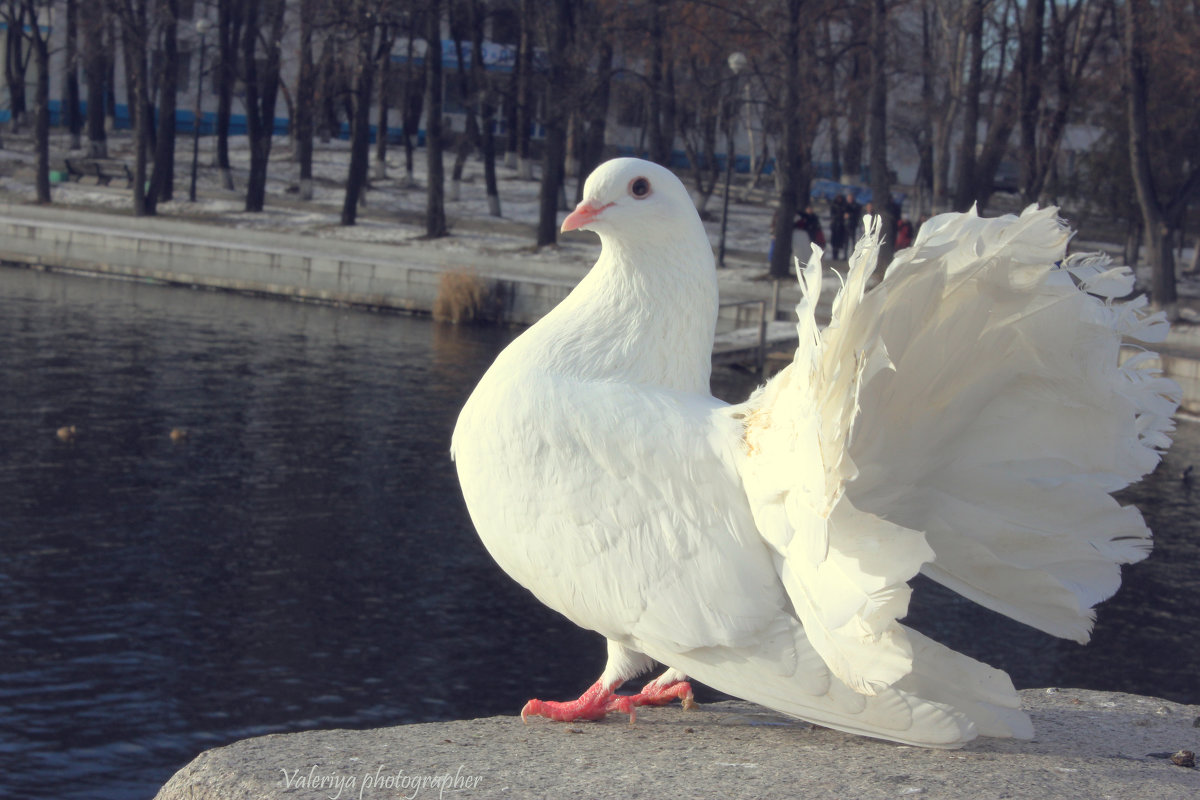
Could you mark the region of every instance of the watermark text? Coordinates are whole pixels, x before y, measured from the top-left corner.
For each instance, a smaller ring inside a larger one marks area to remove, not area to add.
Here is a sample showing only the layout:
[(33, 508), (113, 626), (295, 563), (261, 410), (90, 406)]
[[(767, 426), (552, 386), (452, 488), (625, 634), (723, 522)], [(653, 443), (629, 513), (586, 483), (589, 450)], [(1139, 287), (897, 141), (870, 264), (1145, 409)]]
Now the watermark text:
[(343, 773), (333, 770), (324, 770), (314, 763), (307, 772), (300, 768), (289, 770), (281, 767), (283, 788), (302, 788), (323, 790), (330, 800), (341, 800), (355, 797), (362, 800), (371, 796), (372, 790), (399, 790), (407, 800), (414, 800), (425, 792), (429, 798), (436, 792), (439, 800), (448, 792), (477, 789), (482, 781), (482, 776), (463, 774), (464, 767), (460, 765), (454, 773), (424, 774), (411, 774), (402, 769), (391, 770), (379, 765), (373, 772), (365, 770), (362, 774)]

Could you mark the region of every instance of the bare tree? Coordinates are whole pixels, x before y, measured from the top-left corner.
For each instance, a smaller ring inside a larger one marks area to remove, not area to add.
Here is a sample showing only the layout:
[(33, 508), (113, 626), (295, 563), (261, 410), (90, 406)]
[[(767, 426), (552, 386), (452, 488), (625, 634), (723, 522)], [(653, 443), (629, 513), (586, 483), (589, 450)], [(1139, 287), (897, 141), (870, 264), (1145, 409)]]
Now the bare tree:
[(241, 38), (245, 7), (239, 0), (218, 0), (217, 45), (217, 55), (215, 68), (218, 103), (216, 117), (216, 162), (224, 187), (230, 190), (234, 189), (228, 144), (235, 85), (238, 79), (238, 44)]
[(495, 114), (492, 85), (489, 79), (484, 62), (483, 42), (485, 18), (480, 0), (469, 0), (469, 12), (471, 23), (473, 56), (472, 61), (473, 84), (481, 116), (481, 143), (484, 161), (485, 179), (485, 189), (490, 215), (499, 217), (502, 213), (496, 175), (496, 159), (494, 130)]
[[(1126, 95), (1130, 165), (1152, 271), (1152, 299), (1172, 317), (1176, 314), (1177, 293), (1172, 233), (1179, 228), (1182, 213), (1190, 200), (1200, 194), (1200, 160), (1195, 159), (1194, 138), (1200, 131), (1200, 120), (1191, 113), (1191, 130), (1180, 131), (1191, 143), (1190, 155), (1177, 154), (1170, 159), (1173, 175), (1164, 177), (1161, 171), (1155, 172), (1153, 151), (1149, 106), (1151, 91), (1151, 47), (1171, 53), (1169, 42), (1172, 34), (1191, 27), (1193, 34), (1199, 27), (1195, 16), (1172, 19), (1170, 13), (1173, 9), (1169, 3), (1157, 8), (1148, 0), (1128, 0), (1123, 6), (1125, 91)], [(1194, 57), (1190, 60), (1171, 64), (1173, 71), (1191, 67), (1191, 73), (1197, 72)], [(1155, 36), (1151, 38), (1150, 27), (1156, 23)], [(1163, 191), (1163, 186), (1173, 186), (1174, 190)], [(1186, 57), (1186, 51), (1174, 55)]]
[(143, 216), (154, 213), (154, 208), (146, 203), (145, 189), (147, 177), (147, 153), (151, 126), (148, 117), (149, 77), (145, 57), (139, 57), (147, 51), (150, 40), (150, 22), (146, 0), (109, 0), (110, 6), (120, 26), (123, 51), (126, 55), (126, 76), (130, 86), (130, 104), (131, 125), (134, 132), (133, 209), (134, 216)]
[(781, 47), (783, 74), (783, 93), (778, 107), (782, 116), (782, 130), (777, 151), (777, 164), (780, 171), (779, 190), (773, 228), (773, 244), (769, 265), (769, 275), (773, 278), (782, 279), (788, 277), (792, 258), (792, 238), (793, 224), (797, 211), (797, 196), (802, 186), (805, 196), (811, 175), (806, 168), (808, 159), (800, 108), (801, 57), (804, 52), (800, 39), (804, 0), (786, 0)]
[[(389, 58), (394, 34), (386, 14), (386, 3), (357, 0), (341, 23), (349, 31), (351, 40), (356, 43), (352, 100), (353, 110), (351, 124), (351, 157), (341, 217), (342, 225), (355, 224), (358, 205), (366, 189), (370, 154), (370, 109), (377, 65), (385, 58)], [(384, 120), (378, 133), (381, 138), (386, 135)]]
[(518, 175), (521, 180), (532, 180), (531, 132), (534, 110), (534, 82), (533, 59), (536, 5), (532, 0), (519, 0), (520, 36), (516, 61), (513, 72), (514, 110), (509, 155), (515, 154)]
[(175, 155), (177, 96), (179, 81), (178, 34), (178, 0), (156, 0), (157, 37), (160, 45), (155, 55), (158, 83), (157, 134), (155, 140), (154, 165), (146, 200), (148, 213), (155, 213), (158, 201), (169, 201), (173, 199)]
[(1042, 94), (1043, 70), (1043, 43), (1045, 8), (1045, 0), (1029, 0), (1024, 10), (1024, 15), (1020, 25), (1018, 58), (1016, 68), (1019, 80), (1020, 162), (1022, 192), (1029, 201), (1029, 187), (1033, 186), (1038, 165), (1038, 133)]
[[(263, 0), (247, 5), (242, 33), (241, 50), (241, 73), (245, 90), (245, 105), (250, 153), (250, 165), (246, 191), (245, 210), (252, 212), (264, 209), (269, 160), (274, 130), (274, 114), (278, 90), (281, 58), (280, 44), (282, 40), (285, 0)], [(260, 43), (263, 51), (261, 66), (258, 57)]]
[(451, 200), (460, 200), (462, 179), (467, 158), (480, 145), (480, 134), (475, 97), (477, 91), (475, 87), (476, 72), (470, 68), (469, 52), (473, 52), (473, 12), (469, 3), (452, 3), (449, 10), (449, 21), (451, 37), (453, 41), (457, 66), (456, 75), (459, 94), (465, 107), (465, 122), (463, 131), (459, 134), (454, 162), (451, 173)]
[(22, 127), (27, 113), (26, 75), (32, 52), (26, 45), (26, 36), (24, 32), (28, 26), (37, 24), (36, 18), (30, 18), (30, 4), (23, 0), (5, 0), (0, 6), (0, 19), (5, 25), (5, 77), (9, 92), (9, 108), (11, 116), (11, 127), (15, 131)]
[(298, 75), (295, 116), (292, 131), (296, 145), (296, 154), (299, 165), (299, 195), (301, 199), (311, 200), (313, 196), (313, 149), (316, 81), (315, 81), (312, 43), (317, 0), (301, 0), (299, 28)]
[(65, 66), (63, 86), (63, 116), (70, 135), (70, 149), (75, 150), (80, 149), (82, 145), (81, 137), (83, 125), (80, 107), (79, 66), (79, 51), (78, 40), (79, 20), (77, 0), (66, 0), (65, 13)]
[(987, 0), (966, 0), (967, 6), (966, 30), (969, 44), (969, 53), (967, 65), (967, 77), (963, 90), (963, 103), (965, 111), (962, 126), (957, 163), (957, 174), (955, 183), (954, 208), (965, 211), (975, 199), (975, 181), (978, 135), (983, 82), (983, 52), (984, 10)]
[(650, 160), (667, 166), (670, 162), (676, 130), (675, 72), (668, 27), (668, 18), (675, 17), (670, 8), (671, 0), (650, 0), (647, 10), (649, 15), (647, 26), (649, 38), (649, 59), (647, 81), (647, 116)]
[[(1028, 109), (1022, 102), (1021, 129), (1021, 185), (1025, 201), (1030, 203), (1038, 201), (1049, 179), (1072, 112), (1081, 99), (1086, 100), (1083, 89), (1092, 55), (1106, 27), (1105, 22), (1110, 16), (1103, 8), (1080, 0), (1049, 0), (1050, 24), (1045, 34), (1047, 53), (1043, 64), (1027, 64), (1021, 59), (1018, 69), (1034, 71), (1045, 77), (1034, 80), (1039, 88), (1036, 93), (1040, 100), (1037, 110)], [(1031, 47), (1026, 51), (1038, 56), (1038, 51)], [(1032, 13), (1032, 3), (1025, 13)]]
[(427, 7), (426, 50), (426, 94), (428, 98), (426, 121), (427, 169), (426, 238), (437, 238), (448, 234), (444, 203), (443, 131), (442, 120), (443, 105), (442, 96), (442, 50), (440, 34), (441, 12), (441, 0), (429, 0)]
[(890, 263), (894, 250), (894, 237), (896, 218), (892, 208), (890, 170), (888, 165), (887, 112), (887, 27), (888, 21), (886, 0), (870, 0), (869, 45), (869, 64), (870, 84), (869, 107), (870, 182), (876, 214), (881, 217), (881, 228), (884, 234), (878, 257), (881, 269)]
[(387, 152), (389, 144), (389, 117), (392, 94), (392, 52), (399, 29), (397, 22), (389, 19), (384, 21), (384, 28), (378, 49), (377, 78), (378, 89), (377, 94), (377, 115), (375, 156), (374, 160), (375, 166), (374, 174), (377, 179), (387, 179)]
[(87, 114), (88, 156), (94, 158), (107, 158), (107, 140), (105, 120), (106, 88), (108, 84), (109, 64), (111, 60), (110, 49), (105, 47), (104, 38), (107, 27), (105, 14), (85, 14), (82, 19), (84, 42), (84, 63), (87, 86)]
[(539, 191), (539, 210), (536, 245), (540, 247), (556, 243), (558, 230), (557, 215), (561, 193), (565, 178), (567, 120), (570, 114), (573, 85), (569, 48), (574, 33), (575, 9), (570, 0), (554, 0), (544, 11), (542, 18), (545, 29), (548, 72), (545, 87), (542, 122), (546, 132), (544, 147), (542, 176)]
[(416, 60), (414, 44), (419, 30), (419, 18), (417, 14), (409, 13), (406, 37), (408, 43), (403, 73), (402, 110), (402, 135), (405, 148), (405, 159), (406, 181), (410, 187), (415, 184), (414, 173), (414, 150), (425, 100), (425, 90), (428, 80), (424, 69), (417, 69), (415, 65)]
[(10, 124), (13, 131), (23, 129), (28, 111), (27, 86), (26, 76), (33, 51), (27, 44), (23, 31), (26, 25), (27, 4), (23, 0), (8, 0), (0, 9), (0, 18), (5, 22), (5, 75), (9, 93)]
[(48, 30), (44, 30), (40, 24), (43, 11), (49, 13), (49, 2), (45, 0), (22, 0), (25, 7), (22, 16), (30, 21), (25, 31), (36, 68), (35, 100), (34, 104), (35, 184), (37, 203), (47, 204), (51, 202), (51, 192), (49, 178), (49, 119), (50, 83)]

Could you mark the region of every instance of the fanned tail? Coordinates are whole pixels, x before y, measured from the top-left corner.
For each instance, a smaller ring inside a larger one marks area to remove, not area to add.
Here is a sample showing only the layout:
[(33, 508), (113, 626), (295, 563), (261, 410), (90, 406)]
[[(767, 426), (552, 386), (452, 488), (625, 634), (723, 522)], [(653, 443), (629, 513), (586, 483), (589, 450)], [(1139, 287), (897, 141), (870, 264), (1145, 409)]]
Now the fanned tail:
[[(733, 413), (744, 418), (746, 457), (740, 470), (759, 530), (776, 554), (778, 569), (810, 643), (835, 675), (858, 693), (875, 694), (889, 686), (926, 686), (941, 652), (896, 621), (907, 612), (909, 579), (920, 570), (975, 601), (1052, 634), (1086, 641), (1096, 605), (1120, 585), (1120, 565), (1146, 557), (1150, 536), (1137, 509), (1120, 507), (1109, 494), (1152, 470), (1168, 442), (1181, 390), (1155, 367), (1153, 354), (1124, 341), (1161, 342), (1167, 328), (1164, 315), (1148, 313), (1146, 299), (1119, 300), (1133, 288), (1129, 271), (1100, 256), (1064, 256), (1069, 233), (1052, 209), (1029, 208), (1019, 217), (980, 219), (975, 213), (942, 215), (926, 223), (913, 246), (898, 255), (879, 286), (866, 293), (880, 241), (878, 220), (869, 220), (826, 328), (819, 332), (815, 314), (821, 267), (819, 248), (800, 273), (804, 297), (797, 308), (799, 341), (794, 362)], [(915, 647), (924, 654), (926, 678), (911, 678)]]
[(1121, 565), (1147, 556), (1151, 537), (1136, 507), (1122, 507), (1109, 495), (1153, 470), (1167, 444), (1181, 390), (1152, 364), (1152, 355), (1124, 340), (1161, 341), (1168, 327), (1162, 313), (1148, 313), (1146, 299), (1118, 300), (1133, 288), (1130, 271), (1096, 255), (1063, 257), (1070, 234), (1052, 209), (1030, 208), (1020, 216), (983, 220), (973, 213), (930, 219), (911, 249), (897, 257), (867, 312), (877, 316), (896, 370), (880, 374), (861, 394), (862, 415), (850, 450), (861, 472), (847, 494), (855, 504), (904, 527), (923, 531), (937, 555), (922, 571), (978, 603), (1057, 636), (1087, 641), (1094, 617), (1093, 606), (1117, 591)]

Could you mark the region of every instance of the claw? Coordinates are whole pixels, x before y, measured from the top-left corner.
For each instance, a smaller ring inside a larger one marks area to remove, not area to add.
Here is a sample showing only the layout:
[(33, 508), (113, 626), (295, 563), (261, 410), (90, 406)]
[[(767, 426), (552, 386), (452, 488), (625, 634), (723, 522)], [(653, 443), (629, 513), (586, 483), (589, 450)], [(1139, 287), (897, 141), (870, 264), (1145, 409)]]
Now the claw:
[(617, 683), (606, 687), (599, 680), (576, 700), (567, 702), (544, 701), (537, 699), (530, 699), (521, 710), (522, 723), (528, 724), (528, 716), (540, 716), (557, 721), (597, 720), (614, 711), (629, 715), (629, 724), (636, 724), (636, 707), (647, 705), (664, 705), (678, 698), (686, 710), (697, 708), (690, 683), (683, 681), (660, 684), (654, 682), (648, 683), (638, 695), (617, 695), (613, 691), (621, 685)]

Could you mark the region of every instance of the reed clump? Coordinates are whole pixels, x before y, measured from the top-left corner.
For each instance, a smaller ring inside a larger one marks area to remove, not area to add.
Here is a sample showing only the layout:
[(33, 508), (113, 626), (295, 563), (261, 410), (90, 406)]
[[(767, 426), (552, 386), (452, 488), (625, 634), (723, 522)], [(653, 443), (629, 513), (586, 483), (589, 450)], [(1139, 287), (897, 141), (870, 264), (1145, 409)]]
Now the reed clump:
[(475, 321), (485, 307), (489, 293), (487, 283), (476, 274), (463, 268), (445, 272), (441, 275), (432, 311), (433, 318), (438, 321), (456, 323)]

